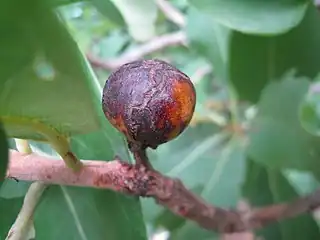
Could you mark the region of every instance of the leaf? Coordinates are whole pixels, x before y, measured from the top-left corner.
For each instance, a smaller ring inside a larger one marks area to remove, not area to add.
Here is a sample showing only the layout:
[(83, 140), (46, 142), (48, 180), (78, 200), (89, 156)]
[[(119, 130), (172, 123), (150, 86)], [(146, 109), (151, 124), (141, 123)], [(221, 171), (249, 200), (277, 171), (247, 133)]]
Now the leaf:
[(313, 175), (309, 172), (305, 171), (289, 170), (284, 170), (283, 173), (290, 183), (296, 190), (299, 194), (300, 195), (305, 195), (310, 194), (315, 191), (319, 188), (319, 183)]
[(49, 2), (52, 7), (58, 7), (67, 5), (76, 3), (81, 2), (85, 2), (88, 0), (50, 0)]
[[(243, 187), (244, 196), (247, 198), (254, 207), (260, 207), (268, 205), (291, 201), (298, 197), (297, 193), (280, 171), (268, 169), (255, 161), (248, 159), (247, 166), (247, 176), (246, 181)], [(259, 237), (263, 237), (265, 239), (283, 240), (308, 239), (318, 239), (320, 236), (319, 228), (315, 221), (310, 214), (306, 215), (302, 215), (294, 218), (283, 220), (277, 224), (277, 222), (269, 225), (258, 232)]]
[[(44, 127), (67, 135), (86, 133), (98, 129), (97, 113), (93, 110), (92, 95), (88, 88), (88, 84), (92, 81), (86, 70), (77, 46), (54, 11), (48, 7), (48, 1), (35, 0), (27, 3), (14, 0), (1, 1), (0, 12), (0, 24), (3, 36), (0, 41), (1, 51), (0, 59), (2, 63), (0, 69), (0, 115), (5, 124), (7, 134), (11, 137), (41, 140), (47, 139), (38, 132)], [(18, 3), (20, 8), (15, 8)]]
[[(150, 161), (155, 168), (163, 174), (173, 177), (177, 176), (181, 179), (188, 189), (196, 189), (199, 185), (201, 186), (207, 182), (208, 176), (210, 176), (212, 171), (212, 159), (217, 155), (217, 151), (216, 147), (220, 146), (227, 136), (214, 135), (217, 131), (217, 127), (212, 124), (200, 124), (195, 127), (189, 127), (179, 136), (175, 139), (165, 144), (161, 145), (155, 150), (149, 150), (148, 153)], [(143, 206), (144, 216), (146, 220), (151, 222), (157, 218), (163, 209), (158, 205), (156, 205), (152, 199), (141, 199)]]
[(211, 19), (208, 25), (212, 25), (212, 22), (217, 22), (227, 27), (241, 32), (253, 34), (272, 35), (286, 32), (300, 23), (305, 13), (308, 4), (311, 5), (311, 2), (307, 0), (267, 0), (269, 1), (261, 0), (252, 1), (250, 0), (190, 0), (189, 3), (199, 10), (210, 15)]
[[(139, 199), (132, 197), (128, 197), (123, 194), (112, 191), (71, 187), (58, 186), (60, 187), (51, 187), (47, 190), (45, 195), (35, 217), (35, 224), (37, 236), (41, 239), (94, 239), (133, 239), (142, 240), (146, 239), (146, 233)], [(101, 88), (91, 69), (87, 63), (88, 71), (92, 76), (94, 80), (89, 88), (95, 93), (94, 102), (94, 107), (98, 113), (99, 120), (102, 126), (101, 130), (86, 134), (71, 137), (71, 148), (74, 153), (82, 159), (101, 160), (109, 161), (113, 159), (116, 154), (124, 159), (130, 161), (126, 145), (120, 133), (116, 131), (106, 119), (101, 108)], [(48, 145), (41, 144), (37, 143), (36, 147), (46, 153), (52, 155), (56, 155)], [(58, 226), (55, 219), (61, 219)], [(52, 228), (53, 224), (57, 227)]]
[(0, 198), (11, 199), (15, 198), (24, 197), (29, 188), (29, 186), (32, 184), (29, 182), (27, 182), (19, 180), (18, 183), (16, 180), (10, 179), (5, 179), (1, 186), (1, 183), (0, 186)]
[[(228, 79), (235, 87), (238, 93), (240, 99), (247, 100), (254, 102), (258, 100), (262, 90), (268, 83), (283, 76), (283, 74), (290, 70), (295, 69), (299, 76), (306, 76), (313, 79), (319, 72), (320, 50), (320, 17), (317, 10), (314, 6), (310, 5), (302, 22), (288, 33), (272, 37), (267, 37), (248, 35), (233, 31), (229, 40), (230, 42), (228, 60), (229, 60), (228, 70)], [(279, 21), (275, 21), (276, 25), (281, 25)], [(275, 20), (269, 16), (268, 19)]]
[(6, 173), (9, 159), (9, 148), (6, 135), (2, 125), (0, 121), (0, 189), (2, 184)]
[[(230, 207), (237, 204), (237, 197), (240, 193), (239, 184), (244, 173), (242, 155), (243, 147), (238, 139), (229, 140), (230, 136), (222, 134), (216, 134), (217, 128), (214, 124), (199, 124), (194, 127), (189, 127), (176, 139), (163, 145), (159, 146), (157, 150), (149, 151), (149, 156), (155, 169), (168, 176), (180, 178), (185, 186), (212, 203), (213, 202), (218, 205)], [(172, 215), (161, 207), (155, 204), (153, 200), (142, 199), (145, 220), (153, 224), (155, 228), (160, 227), (164, 227), (168, 228), (172, 231), (170, 239), (201, 239), (205, 239), (205, 237), (212, 237), (216, 234), (204, 230), (195, 224)], [(233, 174), (234, 178), (230, 178), (230, 174)]]
[(125, 26), (125, 22), (120, 12), (113, 2), (111, 1), (113, 0), (90, 0), (99, 12), (100, 12), (107, 18), (119, 26)]
[[(245, 175), (245, 166), (244, 149), (241, 138), (235, 137), (221, 150), (221, 152), (215, 160), (212, 168), (211, 169), (211, 175), (207, 177), (204, 188), (201, 195), (206, 201), (217, 206), (227, 208), (235, 208), (241, 196), (241, 191), (240, 187)], [(185, 225), (174, 233), (171, 239), (174, 240), (211, 239), (219, 236), (216, 233), (200, 228), (196, 223), (188, 221)]]
[(117, 7), (125, 21), (128, 27), (129, 32), (136, 41), (146, 41), (154, 37), (155, 33), (155, 25), (157, 17), (157, 7), (154, 1), (146, 0), (109, 0)]
[(0, 197), (0, 213), (1, 211), (0, 218), (0, 239), (5, 239), (11, 227), (19, 213), (23, 203), (24, 198), (4, 199)]
[(258, 104), (258, 113), (254, 120), (249, 134), (250, 140), (250, 144), (248, 148), (248, 153), (250, 157), (266, 166), (278, 169), (286, 169), (290, 168), (302, 170), (310, 170), (319, 173), (317, 170), (319, 168), (320, 140), (304, 131), (299, 121), (298, 112), (299, 105), (308, 89), (309, 81), (304, 78), (296, 78), (291, 74), (284, 77), (282, 81), (269, 84), (267, 88), (263, 91), (261, 98)]
[(63, 240), (76, 239), (90, 239), (94, 240), (103, 239), (134, 239), (141, 240), (146, 239), (145, 232), (141, 220), (141, 215), (138, 199), (134, 199), (130, 197), (126, 197), (108, 190), (87, 189), (76, 187), (51, 186), (46, 192), (44, 197), (39, 205), (35, 214), (35, 226), (37, 239), (59, 239)]
[(320, 100), (319, 87), (319, 83), (318, 80), (315, 84), (311, 85), (308, 92), (305, 96), (299, 107), (299, 117), (302, 127), (309, 133), (315, 136), (320, 136), (320, 123), (319, 125), (320, 119)]
[(187, 20), (186, 33), (191, 46), (190, 50), (195, 50), (199, 54), (205, 56), (212, 64), (214, 66), (215, 72), (219, 78), (225, 80), (227, 76), (226, 77), (226, 72), (228, 56), (228, 51), (229, 47), (228, 42), (229, 36), (231, 31), (229, 29), (218, 23), (213, 21), (208, 25), (207, 23), (210, 22), (210, 15), (203, 12), (197, 9), (191, 5), (188, 9), (187, 16)]
[(94, 159), (110, 161), (117, 155), (125, 160), (129, 160), (129, 155), (126, 141), (124, 140), (124, 136), (117, 130), (116, 130), (106, 118), (102, 110), (102, 105), (101, 101), (102, 97), (102, 87), (95, 75), (93, 71), (88, 62), (86, 64), (88, 70), (88, 74), (91, 74), (93, 80), (90, 86), (91, 91), (94, 93), (93, 101), (101, 128), (99, 131), (96, 131), (86, 134), (75, 136), (71, 138), (71, 148), (80, 158), (85, 159)]

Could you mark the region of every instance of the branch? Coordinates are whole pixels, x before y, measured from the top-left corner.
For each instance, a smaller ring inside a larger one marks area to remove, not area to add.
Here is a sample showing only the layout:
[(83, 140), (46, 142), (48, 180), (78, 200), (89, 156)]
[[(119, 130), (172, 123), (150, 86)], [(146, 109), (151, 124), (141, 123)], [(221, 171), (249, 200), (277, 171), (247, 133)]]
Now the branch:
[(155, 38), (146, 43), (139, 46), (134, 49), (129, 51), (121, 56), (115, 59), (107, 60), (102, 59), (90, 53), (87, 54), (87, 58), (92, 65), (98, 67), (103, 68), (108, 70), (112, 70), (116, 69), (126, 63), (140, 59), (147, 55), (165, 48), (169, 46), (181, 45), (185, 45), (187, 40), (186, 41), (186, 36), (184, 32), (180, 31), (174, 33), (166, 34)]
[(180, 12), (174, 7), (166, 0), (155, 0), (156, 3), (166, 17), (174, 23), (181, 27), (184, 27), (185, 25), (185, 19), (182, 13)]
[(82, 186), (109, 189), (131, 195), (145, 197), (151, 197), (155, 199), (157, 203), (169, 209), (174, 213), (197, 223), (203, 228), (224, 233), (230, 233), (241, 232), (262, 227), (270, 223), (286, 218), (290, 218), (303, 213), (308, 213), (320, 206), (320, 189), (312, 194), (288, 203), (278, 204), (252, 210), (246, 212), (224, 209), (210, 205), (200, 198), (185, 188), (179, 179), (171, 179), (154, 170), (147, 170), (143, 165), (133, 165), (118, 159), (109, 162), (99, 161), (83, 161), (83, 167), (79, 172), (75, 173), (65, 166), (64, 162), (56, 159), (52, 159), (34, 154), (25, 155), (11, 149), (9, 166), (7, 176), (27, 181), (42, 181), (46, 183), (67, 185)]
[[(26, 193), (22, 207), (14, 223), (10, 229), (6, 238), (6, 240), (22, 240), (27, 239), (34, 238), (33, 214), (38, 204), (43, 193), (47, 186), (40, 182), (33, 182)], [(15, 139), (16, 144), (17, 148), (21, 154), (27, 155), (32, 153), (32, 150), (27, 140), (21, 139)]]
[[(35, 182), (30, 185), (30, 186), (25, 196), (23, 205), (15, 222), (10, 229), (7, 237), (6, 240), (16, 240), (29, 239), (28, 236), (30, 235), (34, 235), (33, 219), (33, 215), (36, 208), (39, 202), (41, 197), (47, 186), (47, 185), (44, 184), (40, 182)], [(30, 237), (33, 238), (35, 237)]]

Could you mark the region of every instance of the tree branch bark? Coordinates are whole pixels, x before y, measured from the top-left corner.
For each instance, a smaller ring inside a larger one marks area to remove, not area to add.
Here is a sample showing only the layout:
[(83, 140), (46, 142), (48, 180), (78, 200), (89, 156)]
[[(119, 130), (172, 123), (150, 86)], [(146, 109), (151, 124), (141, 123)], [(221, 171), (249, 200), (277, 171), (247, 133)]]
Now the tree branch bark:
[(180, 180), (167, 177), (156, 171), (147, 169), (141, 165), (133, 165), (118, 159), (109, 162), (84, 160), (82, 171), (75, 173), (66, 167), (63, 161), (58, 159), (52, 159), (32, 153), (27, 155), (11, 150), (7, 177), (28, 181), (40, 181), (50, 184), (54, 184), (80, 186), (109, 189), (131, 195), (143, 197), (153, 197), (157, 203), (169, 209), (174, 213), (197, 223), (202, 227), (206, 229), (223, 233), (232, 233), (245, 231), (263, 227), (268, 224), (282, 219), (294, 217), (300, 214), (311, 212), (320, 206), (320, 190), (309, 195), (295, 200), (291, 202), (263, 207), (245, 212), (224, 209), (208, 204), (202, 199), (186, 189)]

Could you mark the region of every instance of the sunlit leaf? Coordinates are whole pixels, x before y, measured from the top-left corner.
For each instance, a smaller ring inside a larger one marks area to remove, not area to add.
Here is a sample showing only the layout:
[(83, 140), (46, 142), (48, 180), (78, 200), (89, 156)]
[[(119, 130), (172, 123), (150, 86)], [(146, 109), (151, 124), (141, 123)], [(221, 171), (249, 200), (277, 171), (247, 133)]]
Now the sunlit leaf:
[(293, 0), (289, 1), (285, 0), (258, 0), (254, 1), (248, 0), (190, 0), (190, 3), (198, 9), (210, 15), (212, 20), (207, 24), (210, 25), (214, 21), (233, 29), (242, 32), (256, 34), (277, 34), (285, 32), (296, 26), (302, 19), (305, 13), (308, 4), (312, 4), (307, 0)]

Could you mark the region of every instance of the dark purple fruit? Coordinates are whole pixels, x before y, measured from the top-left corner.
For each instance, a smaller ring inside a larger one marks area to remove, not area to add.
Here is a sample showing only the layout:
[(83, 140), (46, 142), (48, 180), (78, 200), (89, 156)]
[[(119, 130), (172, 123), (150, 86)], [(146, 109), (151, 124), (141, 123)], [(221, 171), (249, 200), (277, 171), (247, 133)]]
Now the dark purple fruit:
[(150, 147), (154, 149), (159, 145), (168, 141), (178, 136), (187, 126), (192, 118), (195, 107), (196, 95), (194, 87), (188, 76), (166, 62), (158, 60), (141, 60), (125, 64), (110, 75), (104, 87), (103, 92), (102, 104), (105, 115), (112, 125), (125, 134), (131, 150)]

